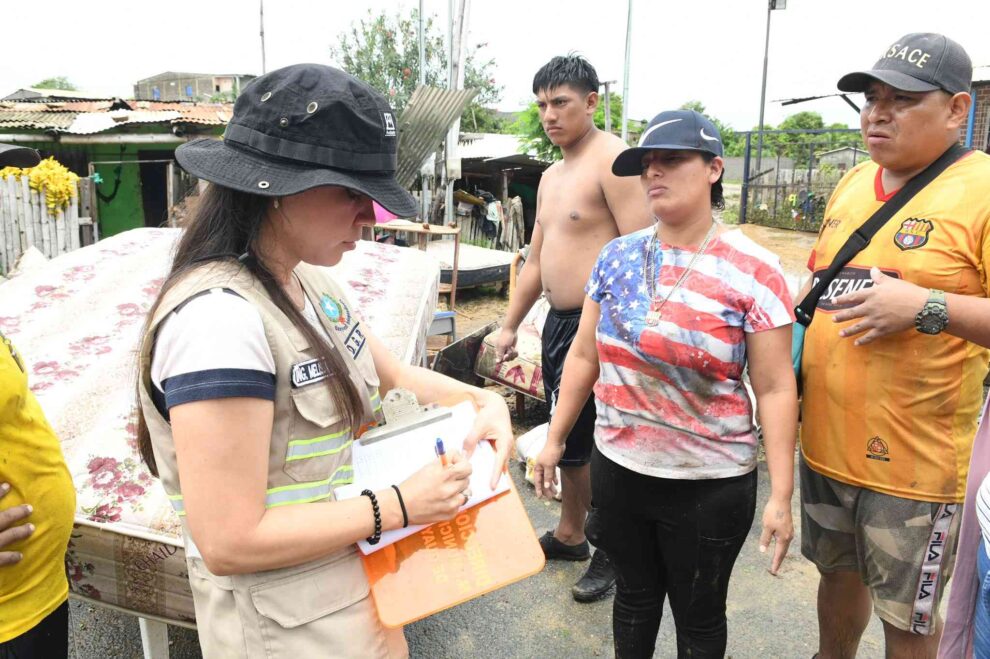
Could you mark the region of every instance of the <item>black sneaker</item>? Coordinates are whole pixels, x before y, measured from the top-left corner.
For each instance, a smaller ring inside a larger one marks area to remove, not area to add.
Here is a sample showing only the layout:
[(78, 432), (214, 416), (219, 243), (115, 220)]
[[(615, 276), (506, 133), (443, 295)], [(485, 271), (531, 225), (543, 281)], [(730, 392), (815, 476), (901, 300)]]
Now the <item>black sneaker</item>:
[(572, 588), (572, 595), (577, 602), (594, 602), (607, 596), (616, 582), (614, 567), (605, 552), (599, 549), (594, 554), (587, 570), (581, 578)]
[(581, 561), (586, 560), (590, 557), (590, 543), (586, 540), (576, 545), (568, 545), (560, 541), (553, 535), (553, 531), (548, 531), (538, 540), (547, 560), (554, 560)]

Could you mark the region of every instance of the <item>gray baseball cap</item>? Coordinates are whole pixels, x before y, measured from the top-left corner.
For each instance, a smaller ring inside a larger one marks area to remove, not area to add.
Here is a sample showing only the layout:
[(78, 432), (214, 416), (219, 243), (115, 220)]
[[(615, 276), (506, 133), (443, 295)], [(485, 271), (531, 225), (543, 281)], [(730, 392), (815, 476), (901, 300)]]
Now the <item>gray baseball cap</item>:
[(877, 80), (900, 90), (912, 92), (927, 92), (941, 89), (951, 94), (970, 91), (973, 69), (971, 59), (961, 45), (943, 35), (934, 33), (911, 33), (894, 42), (870, 70), (853, 72), (845, 75), (838, 81), (838, 90), (845, 92), (864, 92), (872, 81)]
[(39, 164), (41, 159), (38, 151), (32, 148), (8, 144), (0, 143), (0, 168), (8, 166), (23, 168), (33, 167)]

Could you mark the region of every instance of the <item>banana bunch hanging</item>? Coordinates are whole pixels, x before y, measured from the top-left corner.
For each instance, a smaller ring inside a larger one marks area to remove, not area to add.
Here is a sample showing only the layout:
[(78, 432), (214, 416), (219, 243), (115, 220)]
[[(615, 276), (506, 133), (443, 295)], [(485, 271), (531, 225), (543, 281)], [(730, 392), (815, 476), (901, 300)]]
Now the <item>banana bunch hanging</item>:
[(76, 185), (79, 177), (53, 158), (49, 157), (33, 168), (25, 168), (7, 167), (0, 169), (0, 178), (14, 176), (18, 181), (23, 176), (29, 176), (29, 188), (46, 194), (46, 204), (50, 213), (55, 214), (60, 210), (64, 210), (76, 194)]

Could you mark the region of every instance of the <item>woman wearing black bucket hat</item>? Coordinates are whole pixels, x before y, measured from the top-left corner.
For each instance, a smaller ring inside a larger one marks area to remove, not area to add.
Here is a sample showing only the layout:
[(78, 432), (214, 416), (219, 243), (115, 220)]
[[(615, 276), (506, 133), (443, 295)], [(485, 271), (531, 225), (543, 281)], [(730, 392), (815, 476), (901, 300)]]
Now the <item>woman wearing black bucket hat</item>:
[(668, 599), (676, 624), (678, 657), (723, 657), (726, 649), (726, 597), (733, 564), (750, 530), (755, 513), (757, 435), (742, 373), (748, 364), (760, 412), (773, 491), (764, 512), (761, 552), (776, 540), (770, 571), (776, 575), (793, 533), (791, 514), (797, 405), (795, 383), (789, 360), (791, 301), (777, 257), (736, 231), (726, 231), (713, 216), (713, 208), (722, 208), (722, 146), (717, 128), (700, 113), (683, 110), (661, 113), (649, 123), (638, 146), (622, 152), (611, 166), (614, 175), (639, 176), (657, 225), (616, 239), (604, 247), (591, 274), (579, 331), (566, 360), (556, 410), (534, 477), (538, 490), (554, 490), (554, 465), (570, 425), (593, 388), (598, 412), (591, 475), (593, 508), (586, 525), (587, 538), (611, 557), (618, 577), (612, 617), (616, 657), (653, 657), (664, 600)]
[(188, 172), (211, 182), (178, 246), (172, 268), (150, 313), (141, 347), (139, 393), (141, 408), (139, 443), (144, 460), (159, 476), (182, 522), (201, 645), (205, 656), (292, 657), (327, 656), (395, 657), (408, 653), (401, 630), (384, 630), (368, 596), (369, 584), (353, 546), (360, 538), (375, 542), (385, 530), (448, 519), (465, 503), (470, 464), (456, 455), (450, 467), (428, 466), (400, 484), (350, 500), (334, 501), (333, 488), (353, 480), (349, 446), (365, 427), (382, 421), (379, 389), (407, 388), (423, 402), (466, 393), (481, 407), (467, 447), (484, 437), (495, 439), (502, 469), (513, 441), (508, 411), (501, 397), (419, 368), (400, 364), (360, 320), (360, 313), (319, 266), (333, 266), (360, 238), (362, 226), (374, 224), (372, 199), (401, 217), (415, 214), (415, 200), (394, 181), (397, 135), (395, 116), (383, 97), (364, 83), (332, 67), (311, 64), (287, 67), (255, 79), (239, 97), (223, 141), (196, 140), (177, 149), (177, 160)]

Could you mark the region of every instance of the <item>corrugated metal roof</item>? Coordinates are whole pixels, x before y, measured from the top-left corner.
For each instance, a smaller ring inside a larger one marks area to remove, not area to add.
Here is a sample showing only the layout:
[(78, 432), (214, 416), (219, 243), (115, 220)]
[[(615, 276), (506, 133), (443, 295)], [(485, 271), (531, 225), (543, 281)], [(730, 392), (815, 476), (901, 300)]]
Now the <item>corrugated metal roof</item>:
[(412, 185), (420, 168), (428, 156), (436, 150), (443, 137), (477, 94), (477, 90), (469, 89), (453, 91), (423, 86), (416, 89), (399, 118), (399, 135), (397, 179), (400, 186), (407, 187)]
[(462, 133), (459, 142), (459, 156), (464, 159), (490, 159), (516, 155), (521, 153), (522, 143), (516, 135), (485, 133)]
[[(19, 128), (46, 130), (55, 130), (69, 134), (89, 135), (107, 131), (126, 124), (162, 124), (166, 126), (182, 123), (215, 126), (225, 126), (233, 114), (233, 103), (210, 104), (125, 101), (118, 99), (113, 101), (85, 102), (56, 102), (38, 103), (0, 102), (0, 126), (8, 129)], [(111, 110), (115, 107), (124, 109)]]
[(106, 96), (83, 91), (63, 90), (27, 87), (19, 89), (0, 100), (15, 99), (21, 100), (28, 99), (40, 99), (42, 100), (50, 98), (85, 99), (90, 100), (111, 98)]
[(76, 113), (33, 112), (16, 110), (17, 111), (6, 111), (0, 110), (0, 126), (16, 128), (57, 129), (66, 129), (72, 124), (76, 117)]

